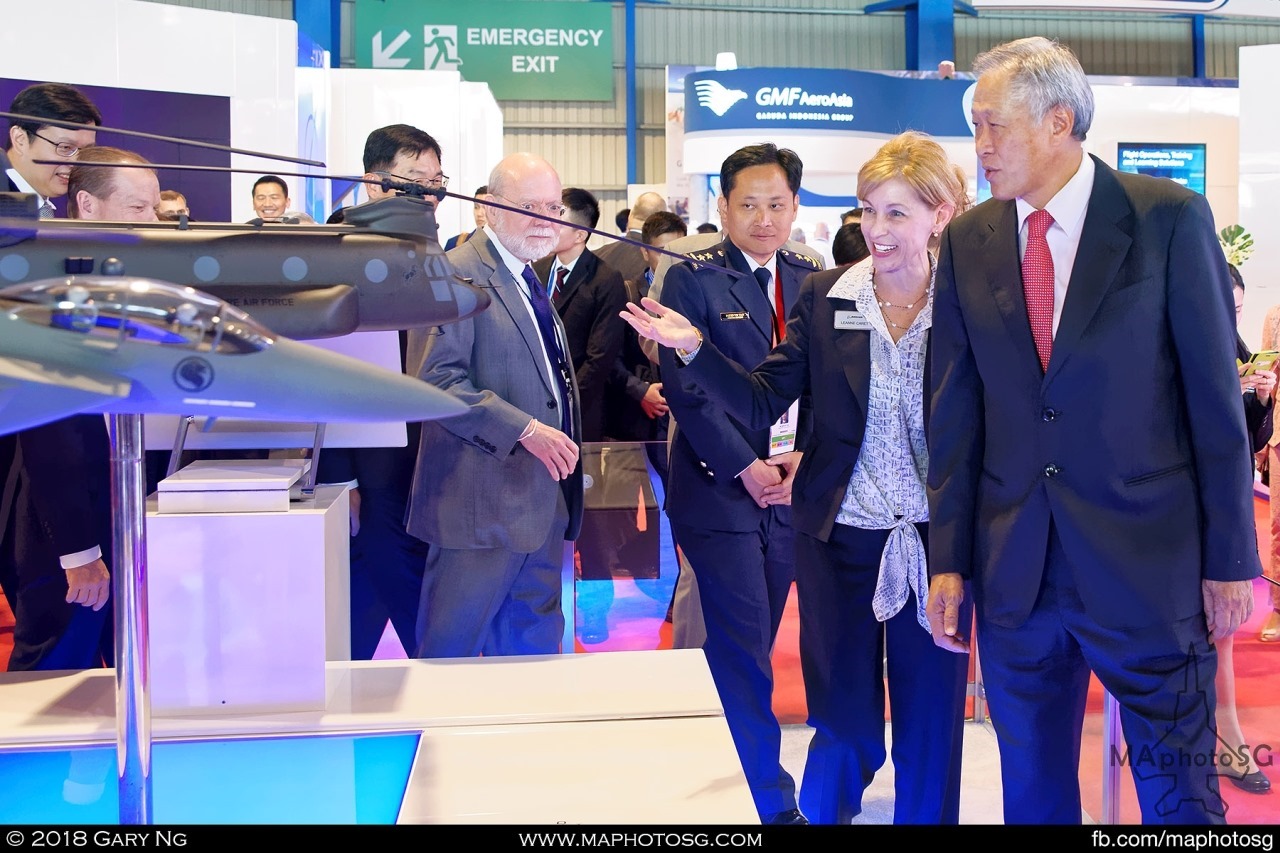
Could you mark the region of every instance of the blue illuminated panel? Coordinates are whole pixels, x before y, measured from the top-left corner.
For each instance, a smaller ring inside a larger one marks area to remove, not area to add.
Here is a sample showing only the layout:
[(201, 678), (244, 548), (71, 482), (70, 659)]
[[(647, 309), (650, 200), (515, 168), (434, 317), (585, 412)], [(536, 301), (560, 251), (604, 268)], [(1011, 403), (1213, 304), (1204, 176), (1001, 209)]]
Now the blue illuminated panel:
[[(155, 824), (395, 824), (419, 740), (418, 732), (389, 734), (338, 735), (161, 742), (153, 746), (151, 775)], [(119, 818), (115, 745), (108, 746), (0, 751), (0, 790), (21, 791), (21, 796), (0, 798), (0, 824), (39, 823), (115, 824)]]

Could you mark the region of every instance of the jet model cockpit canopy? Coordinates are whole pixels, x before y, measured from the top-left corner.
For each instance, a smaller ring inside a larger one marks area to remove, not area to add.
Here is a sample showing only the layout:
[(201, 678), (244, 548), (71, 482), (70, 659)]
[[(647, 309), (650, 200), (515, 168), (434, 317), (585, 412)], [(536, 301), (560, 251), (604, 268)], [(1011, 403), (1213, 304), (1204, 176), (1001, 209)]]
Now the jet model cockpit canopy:
[(193, 351), (229, 354), (259, 352), (273, 345), (274, 334), (242, 311), (217, 298), (188, 287), (152, 279), (123, 276), (80, 275), (23, 283), (0, 289), (0, 298), (20, 303), (9, 311), (27, 322), (80, 333), (102, 343), (118, 345), (126, 340), (185, 348)]

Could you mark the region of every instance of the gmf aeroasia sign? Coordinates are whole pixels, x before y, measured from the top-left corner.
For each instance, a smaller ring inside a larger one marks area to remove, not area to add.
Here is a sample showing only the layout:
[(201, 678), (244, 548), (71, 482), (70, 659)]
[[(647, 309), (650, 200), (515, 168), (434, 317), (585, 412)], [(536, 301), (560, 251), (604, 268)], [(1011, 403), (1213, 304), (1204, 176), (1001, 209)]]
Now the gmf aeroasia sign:
[(359, 67), (457, 70), (464, 80), (487, 83), (496, 98), (507, 100), (613, 100), (612, 6), (590, 2), (520, 2), (516, 0), (473, 0), (463, 3), (440, 0), (360, 0), (355, 5), (356, 62)]
[(972, 81), (944, 80), (922, 81), (877, 73), (846, 70), (778, 68), (749, 68), (730, 71), (699, 71), (685, 77), (685, 132), (752, 129), (814, 129), (895, 134), (910, 127), (939, 136), (970, 136), (961, 98)]

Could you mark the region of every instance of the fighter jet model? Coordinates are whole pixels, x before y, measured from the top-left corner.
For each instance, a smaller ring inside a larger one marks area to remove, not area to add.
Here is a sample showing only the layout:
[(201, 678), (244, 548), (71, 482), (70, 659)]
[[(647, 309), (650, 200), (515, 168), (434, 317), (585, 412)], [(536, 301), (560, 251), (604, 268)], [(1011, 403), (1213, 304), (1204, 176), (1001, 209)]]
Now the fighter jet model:
[(421, 421), (461, 414), (466, 408), (454, 398), (427, 383), (277, 335), (229, 303), (191, 288), (143, 278), (109, 276), (70, 276), (0, 289), (0, 435), (79, 412), (224, 416), (282, 421)]
[(65, 220), (0, 220), (0, 287), (71, 274), (91, 274), (106, 257), (122, 260), (126, 274), (194, 287), (238, 307), (279, 335), (301, 340), (339, 336), (358, 331), (390, 330), (447, 324), (480, 313), (490, 305), (489, 292), (456, 276), (436, 240), (432, 206), (420, 198), (400, 196), (352, 207), (346, 225), (315, 226), (268, 223), (253, 225), (172, 222), (126, 223)]

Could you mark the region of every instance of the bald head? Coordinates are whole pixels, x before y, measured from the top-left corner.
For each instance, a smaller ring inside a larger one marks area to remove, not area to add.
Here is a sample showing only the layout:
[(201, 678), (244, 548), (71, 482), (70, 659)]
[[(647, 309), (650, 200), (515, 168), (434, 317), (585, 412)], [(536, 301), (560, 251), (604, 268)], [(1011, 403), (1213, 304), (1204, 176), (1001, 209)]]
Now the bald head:
[[(517, 153), (504, 158), (492, 171), (488, 185), (490, 198), (509, 207), (524, 208), (545, 216), (556, 216), (555, 211), (562, 212), (562, 188), (560, 179), (554, 167), (542, 157), (528, 153)], [(519, 260), (530, 262), (543, 258), (553, 250), (559, 234), (559, 226), (541, 219), (500, 208), (490, 208), (487, 212), (488, 223), (504, 247)]]
[(652, 214), (667, 210), (665, 198), (661, 194), (654, 192), (645, 192), (640, 195), (631, 209), (628, 221), (628, 229), (638, 231), (642, 229), (645, 222)]

